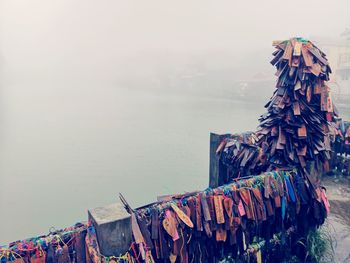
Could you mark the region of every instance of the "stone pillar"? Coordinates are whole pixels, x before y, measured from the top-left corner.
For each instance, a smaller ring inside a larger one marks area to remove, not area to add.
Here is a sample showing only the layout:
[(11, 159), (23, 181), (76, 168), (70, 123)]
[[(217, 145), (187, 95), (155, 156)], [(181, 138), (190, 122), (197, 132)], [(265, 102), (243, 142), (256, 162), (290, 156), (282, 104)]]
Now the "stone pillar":
[(126, 211), (123, 205), (119, 203), (109, 205), (95, 208), (88, 210), (88, 217), (92, 222), (96, 230), (97, 237), (101, 254), (105, 256), (111, 256), (113, 255), (118, 256), (125, 253), (129, 248), (132, 241), (131, 216)]
[(216, 151), (219, 145), (222, 141), (224, 139), (230, 136), (229, 134), (225, 134), (221, 135), (213, 133), (210, 133), (210, 149), (209, 170), (209, 186), (213, 188), (217, 187), (221, 185), (225, 182), (226, 170), (226, 168), (221, 166), (220, 163), (220, 156), (216, 154)]

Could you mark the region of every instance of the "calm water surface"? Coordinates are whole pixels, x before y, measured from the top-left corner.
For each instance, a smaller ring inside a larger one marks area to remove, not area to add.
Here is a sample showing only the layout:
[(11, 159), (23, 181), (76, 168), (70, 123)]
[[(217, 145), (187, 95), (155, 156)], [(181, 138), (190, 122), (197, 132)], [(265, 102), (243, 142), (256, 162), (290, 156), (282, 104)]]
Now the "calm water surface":
[(4, 90), (6, 98), (1, 104), (1, 120), (0, 179), (1, 183), (0, 200), (1, 217), (0, 230), (0, 244), (41, 234), (47, 233), (50, 227), (62, 228), (87, 218), (87, 209), (117, 201), (119, 192), (123, 193), (133, 207), (155, 200), (157, 195), (202, 189), (208, 185), (209, 132), (238, 132), (256, 129), (258, 116), (264, 112), (263, 105), (248, 104), (241, 100), (227, 100), (171, 95), (160, 95), (155, 92), (104, 89), (99, 91), (88, 89), (78, 92), (73, 89), (56, 92), (41, 90), (40, 96), (28, 90), (12, 88)]

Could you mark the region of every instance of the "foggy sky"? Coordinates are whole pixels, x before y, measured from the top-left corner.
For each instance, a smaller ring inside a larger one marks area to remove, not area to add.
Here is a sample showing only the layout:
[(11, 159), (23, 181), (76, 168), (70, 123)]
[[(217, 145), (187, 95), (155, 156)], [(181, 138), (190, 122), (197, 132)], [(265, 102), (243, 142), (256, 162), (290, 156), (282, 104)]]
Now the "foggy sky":
[[(268, 58), (272, 50), (271, 43), (273, 39), (284, 39), (295, 36), (338, 36), (345, 28), (350, 26), (350, 4), (349, 0), (330, 1), (316, 0), (306, 1), (302, 0), (286, 1), (271, 0), (267, 1), (190, 1), (186, 0), (168, 1), (163, 0), (129, 1), (107, 0), (103, 1), (81, 0), (61, 0), (57, 1), (43, 0), (0, 0), (0, 51), (1, 83), (20, 85), (25, 81), (27, 86), (35, 85), (39, 83), (52, 84), (57, 83), (66, 84), (67, 80), (79, 83), (85, 78), (87, 82), (102, 81), (109, 82), (116, 81), (118, 77), (149, 74), (157, 64), (159, 68), (168, 63), (188, 63), (187, 57), (194, 53), (204, 57), (208, 52), (208, 64), (223, 64), (244, 63), (242, 57), (247, 56), (255, 50), (265, 50)], [(232, 55), (226, 59), (218, 58), (219, 62), (215, 61), (215, 52)]]

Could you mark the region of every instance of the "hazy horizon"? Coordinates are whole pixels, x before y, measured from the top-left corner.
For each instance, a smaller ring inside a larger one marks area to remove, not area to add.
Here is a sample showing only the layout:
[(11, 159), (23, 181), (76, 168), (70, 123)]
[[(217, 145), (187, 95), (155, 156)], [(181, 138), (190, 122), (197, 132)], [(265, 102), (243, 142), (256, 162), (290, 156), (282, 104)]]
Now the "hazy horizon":
[[(164, 1), (104, 1), (100, 4), (90, 0), (76, 1), (2, 0), (0, 4), (0, 78), (2, 84), (13, 85), (26, 81), (26, 85), (42, 83), (49, 86), (58, 82), (67, 84), (67, 80), (83, 84), (103, 81), (116, 84), (119, 79), (127, 78), (133, 75), (154, 75), (160, 68), (178, 64), (182, 66), (192, 62), (194, 56), (199, 58), (199, 62), (209, 67), (231, 68), (233, 73), (236, 69), (242, 74), (247, 73), (256, 63), (264, 69), (269, 68), (268, 60), (272, 51), (271, 42), (276, 39), (286, 39), (296, 36), (306, 37), (315, 36), (337, 37), (350, 25), (349, 4), (347, 0), (327, 2), (322, 4), (318, 1), (293, 1), (293, 6), (289, 9), (279, 1), (238, 2), (232, 1), (215, 2), (209, 1), (179, 1), (175, 3)], [(264, 53), (254, 59), (249, 54)], [(227, 60), (221, 54), (228, 54)], [(215, 53), (220, 55), (215, 61)], [(242, 64), (245, 70), (239, 71)], [(245, 57), (249, 63), (245, 66)]]

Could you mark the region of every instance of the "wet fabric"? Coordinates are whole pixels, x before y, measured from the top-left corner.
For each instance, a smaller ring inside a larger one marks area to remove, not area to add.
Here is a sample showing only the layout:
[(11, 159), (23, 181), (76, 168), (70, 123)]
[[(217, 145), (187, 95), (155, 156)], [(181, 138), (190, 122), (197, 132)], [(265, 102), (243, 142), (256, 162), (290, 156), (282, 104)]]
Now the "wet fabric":
[[(291, 171), (276, 171), (241, 179), (214, 189), (209, 188), (202, 192), (184, 196), (178, 195), (172, 200), (150, 205), (135, 211), (135, 215), (138, 219), (138, 224), (144, 224), (150, 233), (155, 225), (159, 226), (158, 237), (162, 239), (159, 245), (159, 249), (155, 248), (150, 250), (154, 262), (216, 262), (229, 253), (236, 261), (242, 260), (246, 262), (248, 255), (256, 260), (251, 262), (264, 262), (271, 257), (282, 258), (282, 255), (274, 255), (266, 250), (256, 250), (249, 252), (250, 247), (255, 245), (257, 240), (263, 240), (267, 243), (279, 232), (284, 239), (293, 233), (286, 233), (287, 229), (296, 229), (305, 227), (305, 222), (296, 218), (307, 218), (308, 222), (307, 228), (316, 227), (323, 223), (329, 208), (323, 188), (314, 188), (304, 180), (300, 180), (301, 177), (295, 169)], [(298, 204), (297, 199), (306, 201), (302, 209), (297, 209)], [(137, 252), (134, 256), (141, 262), (146, 262)], [(313, 195), (313, 191), (318, 192), (320, 197)], [(164, 248), (170, 252), (161, 252)], [(179, 214), (179, 210), (187, 212)], [(238, 212), (241, 208), (245, 212)], [(193, 223), (188, 224), (189, 220)]]

